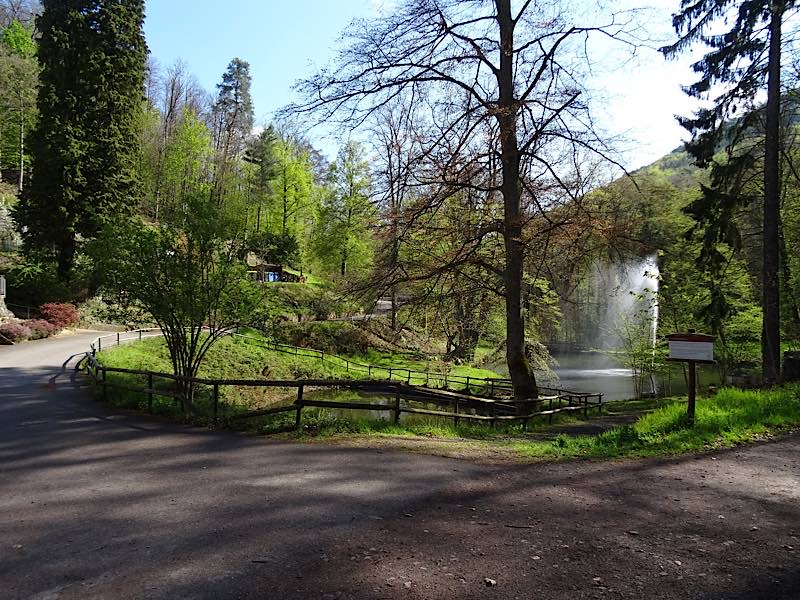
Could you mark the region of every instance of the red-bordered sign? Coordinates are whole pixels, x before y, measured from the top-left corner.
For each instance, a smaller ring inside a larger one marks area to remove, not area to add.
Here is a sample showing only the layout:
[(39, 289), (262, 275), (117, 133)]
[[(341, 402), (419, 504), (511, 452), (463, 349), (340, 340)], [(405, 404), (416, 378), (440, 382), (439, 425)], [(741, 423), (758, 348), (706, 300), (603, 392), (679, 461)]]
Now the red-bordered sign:
[(713, 336), (695, 333), (677, 333), (668, 336), (669, 344), (669, 359), (679, 361), (698, 362), (707, 363), (714, 362)]

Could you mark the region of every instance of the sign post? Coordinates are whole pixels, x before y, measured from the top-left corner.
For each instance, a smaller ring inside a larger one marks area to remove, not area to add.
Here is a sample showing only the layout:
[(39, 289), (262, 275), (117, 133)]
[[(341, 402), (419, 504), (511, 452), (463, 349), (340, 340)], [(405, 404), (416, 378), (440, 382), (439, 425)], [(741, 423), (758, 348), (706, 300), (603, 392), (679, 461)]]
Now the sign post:
[(694, 424), (695, 417), (697, 380), (696, 373), (696, 364), (714, 364), (713, 344), (714, 340), (713, 336), (695, 333), (693, 329), (686, 333), (668, 335), (669, 345), (669, 355), (668, 360), (688, 363), (688, 395), (687, 420), (690, 425)]

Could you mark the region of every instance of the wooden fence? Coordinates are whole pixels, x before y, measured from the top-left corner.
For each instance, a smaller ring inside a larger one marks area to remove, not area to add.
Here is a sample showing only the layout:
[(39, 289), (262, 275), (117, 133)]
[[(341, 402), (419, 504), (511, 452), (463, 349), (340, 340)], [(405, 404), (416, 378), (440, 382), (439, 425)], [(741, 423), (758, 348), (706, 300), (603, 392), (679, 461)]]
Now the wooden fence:
[[(295, 412), (295, 428), (302, 425), (302, 410), (306, 407), (387, 412), (398, 423), (402, 413), (426, 415), (450, 419), (457, 425), (463, 420), (487, 422), (493, 426), (498, 423), (521, 422), (525, 424), (537, 417), (552, 420), (553, 415), (564, 412), (582, 411), (587, 417), (590, 409), (602, 410), (602, 394), (588, 394), (558, 390), (548, 395), (525, 400), (513, 400), (508, 397), (496, 397), (512, 393), (511, 382), (506, 379), (482, 379), (460, 376), (465, 391), (433, 388), (410, 383), (423, 374), (428, 382), (433, 381), (429, 373), (384, 367), (378, 367), (388, 373), (387, 379), (285, 380), (265, 380), (182, 378), (172, 374), (103, 366), (96, 357), (96, 351), (109, 346), (161, 335), (157, 328), (112, 334), (99, 338), (78, 365), (84, 365), (88, 375), (100, 389), (102, 400), (108, 400), (108, 389), (119, 389), (146, 396), (147, 412), (153, 412), (155, 397), (168, 397), (183, 407), (185, 399), (178, 390), (177, 382), (190, 382), (209, 390), (207, 404), (195, 404), (194, 409), (205, 407), (213, 421), (243, 419), (289, 412)], [(294, 403), (262, 409), (237, 412), (221, 399), (225, 387), (267, 388), (295, 389)], [(308, 390), (351, 390), (380, 397), (380, 403), (346, 402), (307, 398)], [(323, 352), (284, 345), (284, 350), (301, 355), (345, 361), (356, 368), (366, 368), (369, 375), (378, 375), (376, 368)], [(133, 385), (109, 379), (108, 374), (128, 375), (142, 378), (142, 385)], [(476, 388), (490, 390), (495, 397), (482, 397), (468, 392)], [(392, 379), (399, 371), (407, 373), (402, 379)]]

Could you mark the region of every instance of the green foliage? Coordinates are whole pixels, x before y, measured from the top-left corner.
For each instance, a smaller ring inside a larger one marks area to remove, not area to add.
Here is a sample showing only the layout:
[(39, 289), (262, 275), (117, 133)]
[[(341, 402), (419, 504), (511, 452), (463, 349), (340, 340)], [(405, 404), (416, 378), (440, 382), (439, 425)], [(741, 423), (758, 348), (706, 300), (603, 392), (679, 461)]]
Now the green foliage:
[[(242, 249), (222, 208), (205, 194), (191, 194), (172, 204), (168, 216), (155, 227), (138, 220), (120, 220), (110, 225), (90, 248), (105, 290), (124, 305), (131, 304), (142, 307), (150, 314), (167, 337), (174, 375), (190, 378), (196, 375), (209, 348), (229, 330), (240, 323), (243, 315), (249, 314), (257, 303), (260, 289), (247, 278), (246, 270), (238, 259)], [(192, 408), (194, 385), (184, 380), (181, 385), (185, 406)]]
[(248, 244), (249, 250), (268, 263), (288, 266), (294, 264), (299, 260), (300, 250), (297, 238), (291, 233), (280, 233), (264, 232), (250, 237)]
[(329, 173), (329, 191), (323, 199), (319, 209), (314, 234), (312, 249), (316, 259), (328, 273), (346, 277), (350, 271), (357, 271), (369, 265), (372, 258), (372, 247), (370, 243), (369, 229), (375, 217), (374, 207), (370, 201), (371, 185), (369, 168), (363, 147), (356, 142), (350, 141), (342, 148)]
[(18, 56), (27, 58), (34, 57), (36, 53), (37, 47), (33, 37), (33, 29), (26, 27), (18, 21), (14, 20), (0, 32), (0, 43), (13, 54)]
[(37, 22), (41, 33), (38, 56), (42, 68), (38, 98), (39, 120), (30, 140), (34, 176), (19, 204), (16, 217), (23, 229), (26, 248), (39, 251), (57, 260), (61, 277), (65, 279), (73, 268), (79, 240), (94, 237), (113, 215), (130, 214), (138, 202), (137, 155), (147, 49), (142, 31), (144, 0), (82, 0), (76, 3), (44, 0), (42, 14)]

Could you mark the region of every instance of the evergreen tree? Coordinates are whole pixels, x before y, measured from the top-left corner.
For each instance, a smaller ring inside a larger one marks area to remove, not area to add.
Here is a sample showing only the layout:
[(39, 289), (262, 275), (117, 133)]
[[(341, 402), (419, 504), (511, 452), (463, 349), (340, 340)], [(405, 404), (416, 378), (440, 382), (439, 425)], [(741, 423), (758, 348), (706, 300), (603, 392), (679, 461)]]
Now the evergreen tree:
[[(687, 147), (699, 166), (708, 166), (723, 141), (731, 148), (738, 135), (752, 127), (757, 113), (752, 110), (758, 93), (766, 89), (764, 145), (763, 261), (762, 282), (763, 332), (762, 345), (763, 378), (765, 383), (776, 383), (780, 378), (780, 303), (779, 280), (780, 202), (780, 127), (782, 26), (792, 15), (796, 0), (682, 0), (681, 10), (672, 20), (679, 38), (676, 43), (661, 50), (667, 56), (673, 56), (698, 41), (711, 49), (693, 68), (700, 74), (700, 80), (685, 89), (688, 94), (705, 100), (717, 84), (721, 90), (712, 107), (699, 110), (694, 117), (679, 120), (694, 135)], [(717, 248), (717, 243), (726, 242), (735, 247), (739, 244), (738, 231), (732, 225), (732, 216), (737, 197), (735, 185), (742, 167), (750, 167), (752, 156), (730, 161), (713, 169), (711, 186), (704, 189), (703, 198), (689, 207), (689, 212), (704, 228), (704, 260), (709, 267), (719, 269), (725, 257)], [(709, 33), (721, 24), (733, 23), (725, 33)], [(729, 122), (745, 108), (745, 116), (730, 127)]]
[(217, 168), (215, 180), (215, 196), (220, 204), (225, 194), (226, 180), (232, 173), (231, 164), (234, 159), (241, 156), (245, 149), (245, 143), (252, 131), (254, 120), (253, 108), (250, 91), (251, 79), (249, 63), (238, 58), (234, 58), (223, 75), (221, 83), (217, 84), (218, 96), (213, 108), (215, 149), (217, 153)]
[(139, 190), (136, 176), (140, 120), (144, 99), (144, 80), (147, 49), (143, 34), (144, 0), (44, 0), (42, 14), (37, 20), (37, 28), (41, 33), (38, 57), (42, 69), (38, 94), (39, 120), (30, 140), (33, 173), (31, 183), (20, 202), (16, 215), (28, 252), (41, 252), (56, 260), (60, 278), (67, 279), (73, 267), (80, 240), (93, 237), (113, 214), (131, 212), (136, 207)]

